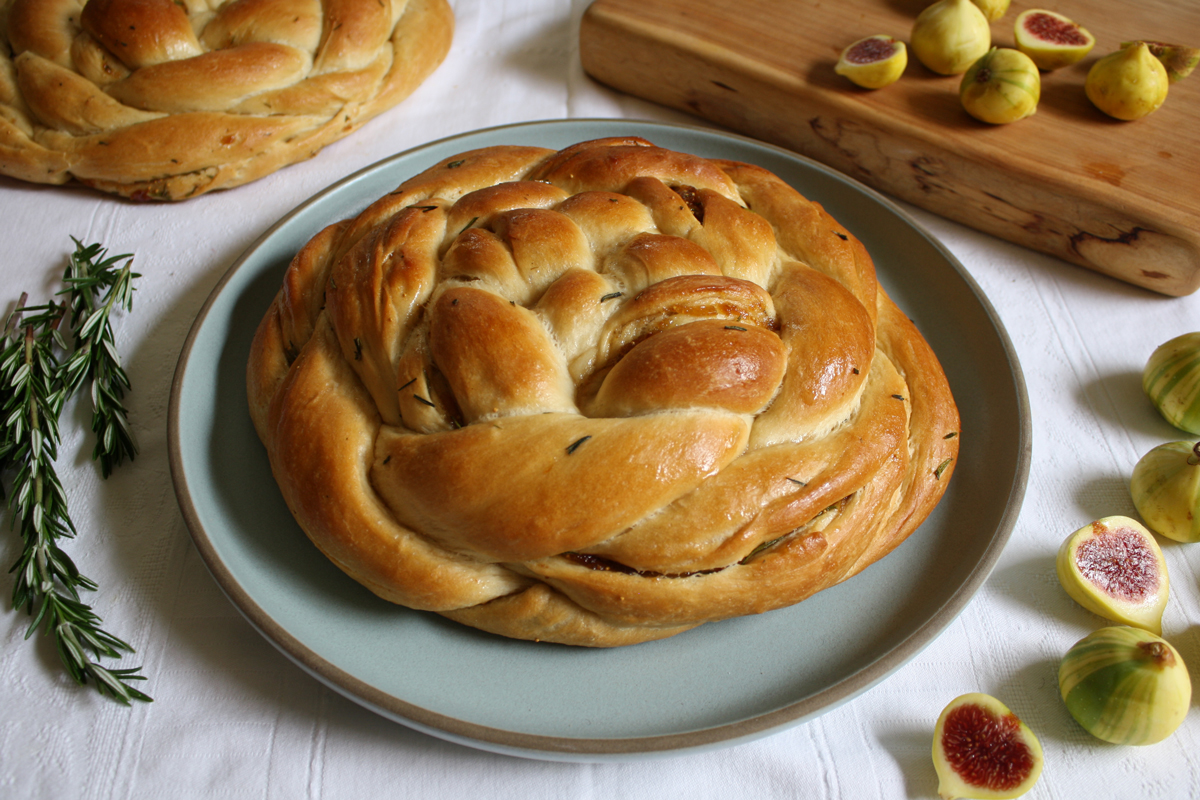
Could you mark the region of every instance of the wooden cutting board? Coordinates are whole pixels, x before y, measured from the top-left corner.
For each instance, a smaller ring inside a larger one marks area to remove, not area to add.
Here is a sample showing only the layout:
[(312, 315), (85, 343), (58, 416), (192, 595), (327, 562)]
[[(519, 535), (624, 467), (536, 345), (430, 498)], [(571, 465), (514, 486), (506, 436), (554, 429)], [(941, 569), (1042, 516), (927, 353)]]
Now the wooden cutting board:
[(584, 70), (604, 84), (814, 158), (884, 192), (986, 232), (1164, 294), (1185, 296), (1200, 287), (1200, 70), (1172, 86), (1162, 108), (1133, 123), (1113, 120), (1094, 108), (1083, 91), (1087, 70), (1103, 55), (1136, 38), (1200, 46), (1200, 3), (1195, 0), (1046, 0), (1041, 4), (1014, 2), (1005, 16), (992, 24), (993, 45), (1012, 47), (1015, 16), (1028, 8), (1048, 8), (1074, 19), (1096, 35), (1096, 48), (1078, 65), (1042, 75), (1042, 100), (1034, 117), (996, 127), (975, 121), (960, 107), (957, 77), (937, 76), (912, 57), (899, 82), (875, 91), (859, 89), (833, 71), (840, 49), (865, 36), (884, 33), (908, 42), (913, 22), (928, 0), (594, 0), (581, 21), (581, 57)]

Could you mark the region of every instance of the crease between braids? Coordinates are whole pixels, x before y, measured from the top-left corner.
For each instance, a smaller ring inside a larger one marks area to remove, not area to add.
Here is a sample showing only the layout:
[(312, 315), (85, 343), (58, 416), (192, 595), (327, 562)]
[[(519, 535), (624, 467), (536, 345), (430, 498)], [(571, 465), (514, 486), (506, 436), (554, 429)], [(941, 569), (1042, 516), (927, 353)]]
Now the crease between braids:
[(778, 178), (755, 166), (671, 152), (634, 137), (580, 143), (560, 151), (518, 146), (489, 148), (452, 157), (411, 179), (355, 217), (329, 226), (298, 252), (256, 337), (247, 377), (252, 416), (288, 505), (312, 541), (341, 568), (384, 598), (508, 636), (594, 646), (620, 645), (672, 635), (704, 622), (789, 606), (856, 573), (901, 543), (941, 498), (958, 450), (958, 417), (944, 374), (923, 338), (878, 286), (869, 254), (846, 229)]
[(446, 0), (0, 0), (0, 174), (36, 183), (61, 184), (73, 179), (97, 189), (137, 200), (181, 200), (218, 189), (237, 186), (309, 157), (410, 95), (444, 59), (450, 47), (455, 18)]

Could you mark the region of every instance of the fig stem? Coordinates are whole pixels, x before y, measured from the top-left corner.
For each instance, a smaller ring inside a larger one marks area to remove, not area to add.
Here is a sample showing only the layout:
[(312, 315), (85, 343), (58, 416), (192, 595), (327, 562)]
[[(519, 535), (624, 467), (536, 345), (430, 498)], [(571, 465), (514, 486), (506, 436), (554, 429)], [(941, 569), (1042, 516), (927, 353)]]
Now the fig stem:
[(1153, 664), (1161, 669), (1173, 664), (1174, 660), (1170, 650), (1160, 642), (1154, 641), (1150, 642), (1142, 642), (1137, 645), (1148, 657)]

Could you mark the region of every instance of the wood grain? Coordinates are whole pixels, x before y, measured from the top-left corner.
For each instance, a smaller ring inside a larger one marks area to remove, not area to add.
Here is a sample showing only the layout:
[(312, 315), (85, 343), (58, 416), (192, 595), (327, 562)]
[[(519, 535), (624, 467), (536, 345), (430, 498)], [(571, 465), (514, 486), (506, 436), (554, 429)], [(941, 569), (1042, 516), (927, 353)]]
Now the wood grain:
[(1113, 120), (1092, 107), (1083, 90), (1087, 71), (1101, 56), (1136, 38), (1200, 46), (1200, 4), (1194, 0), (1068, 0), (1013, 4), (1005, 16), (992, 24), (993, 45), (1012, 46), (1015, 17), (1028, 7), (1050, 8), (1075, 20), (1094, 33), (1098, 45), (1080, 64), (1042, 75), (1042, 98), (1036, 115), (1011, 125), (991, 126), (967, 116), (958, 99), (959, 77), (938, 76), (912, 58), (899, 82), (877, 91), (859, 89), (833, 71), (840, 49), (865, 35), (886, 34), (908, 41), (913, 21), (928, 0), (724, 0), (704, 4), (681, 0), (595, 0), (582, 19), (580, 38), (582, 67), (594, 78), (613, 87), (812, 157), (877, 189), (959, 222), (1159, 293), (1185, 296), (1200, 287), (1200, 72), (1172, 85), (1162, 108), (1134, 123)]

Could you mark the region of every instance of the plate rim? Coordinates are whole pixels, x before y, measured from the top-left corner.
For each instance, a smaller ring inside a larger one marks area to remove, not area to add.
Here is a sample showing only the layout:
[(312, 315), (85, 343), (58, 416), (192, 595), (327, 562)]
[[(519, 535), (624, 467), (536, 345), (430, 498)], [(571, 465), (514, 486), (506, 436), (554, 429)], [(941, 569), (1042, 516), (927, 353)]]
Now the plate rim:
[[(168, 459), (175, 496), (192, 542), (219, 587), (250, 625), (301, 669), (334, 691), (378, 714), (422, 733), (470, 747), (518, 757), (565, 761), (603, 761), (665, 756), (729, 746), (759, 738), (827, 712), (887, 678), (933, 641), (973, 599), (994, 568), (1012, 532), (1023, 503), (1030, 471), (1032, 432), (1028, 392), (1016, 350), (996, 310), (973, 277), (945, 245), (891, 199), (847, 175), (799, 153), (743, 135), (700, 125), (639, 119), (583, 117), (516, 122), (465, 131), (425, 142), (378, 160), (339, 179), (299, 203), (270, 226), (240, 254), (213, 287), (189, 329), (172, 375), (167, 418)], [(817, 693), (769, 712), (715, 726), (660, 735), (611, 738), (565, 737), (506, 730), (449, 716), (414, 704), (374, 687), (324, 659), (281, 625), (255, 601), (221, 559), (204, 526), (189, 487), (183, 460), (180, 409), (188, 365), (209, 314), (247, 261), (284, 226), (331, 195), (390, 164), (455, 141), (494, 135), (507, 130), (576, 127), (606, 128), (618, 126), (668, 130), (732, 140), (773, 151), (845, 184), (879, 204), (928, 241), (957, 273), (981, 307), (1007, 359), (1015, 390), (1018, 442), (1016, 470), (995, 534), (961, 585), (924, 624), (874, 662)]]

